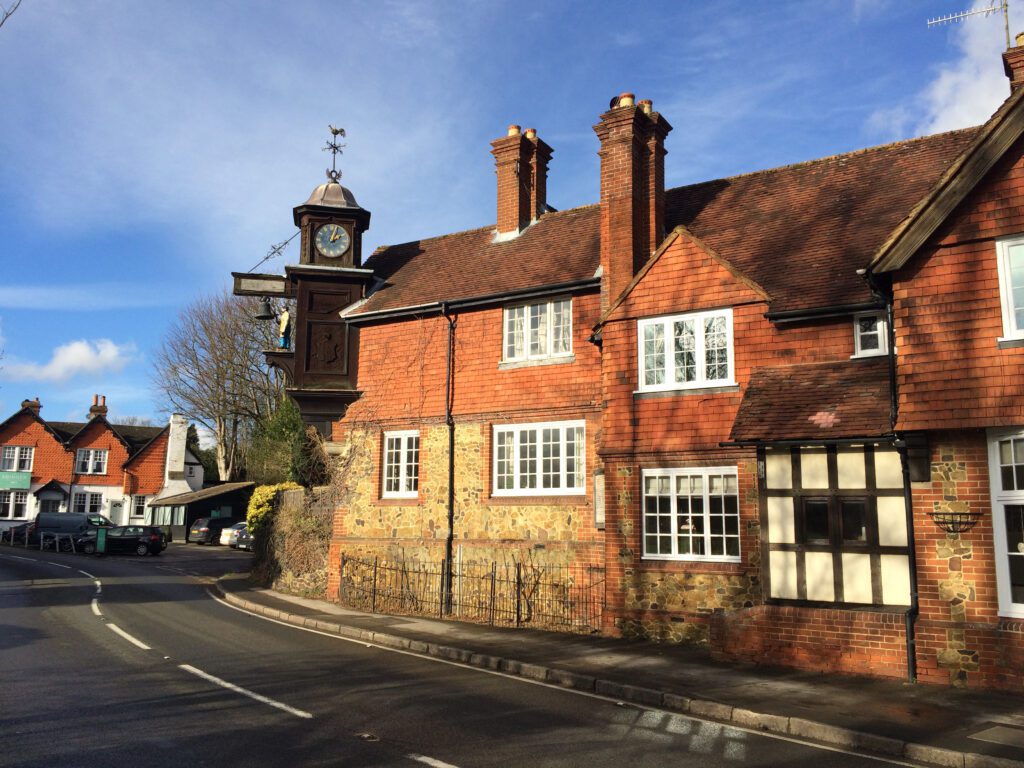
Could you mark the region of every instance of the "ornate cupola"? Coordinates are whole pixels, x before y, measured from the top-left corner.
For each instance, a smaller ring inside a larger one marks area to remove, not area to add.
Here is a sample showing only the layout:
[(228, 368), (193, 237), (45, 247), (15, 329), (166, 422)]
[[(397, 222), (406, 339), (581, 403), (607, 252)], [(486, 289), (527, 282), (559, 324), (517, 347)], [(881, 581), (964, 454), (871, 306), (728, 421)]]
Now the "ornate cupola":
[(370, 212), (360, 207), (351, 191), (340, 184), (341, 172), (335, 168), (337, 157), (343, 146), (337, 140), (345, 135), (344, 129), (329, 126), (333, 137), (323, 149), (332, 152), (332, 168), (326, 172), (328, 181), (316, 187), (305, 202), (293, 209), (294, 223), (301, 231), (300, 264), (340, 267), (362, 267), (361, 251), (362, 234), (369, 226)]
[[(234, 273), (234, 294), (260, 296), (294, 301), (293, 344), (287, 343), (284, 329), (290, 320), (277, 317), (282, 326), (281, 348), (265, 352), (268, 363), (284, 371), (287, 381), (286, 390), (297, 404), (305, 421), (316, 426), (325, 434), (330, 434), (330, 424), (343, 415), (348, 405), (357, 397), (358, 332), (339, 315), (342, 310), (363, 298), (373, 277), (372, 271), (362, 268), (362, 235), (369, 226), (370, 212), (360, 207), (351, 191), (340, 184), (341, 172), (335, 167), (345, 130), (329, 126), (332, 138), (323, 149), (332, 153), (332, 166), (327, 172), (327, 181), (316, 187), (306, 201), (293, 209), (293, 219), (301, 234), (299, 263), (285, 266), (285, 275)], [(268, 304), (266, 317), (275, 317)]]

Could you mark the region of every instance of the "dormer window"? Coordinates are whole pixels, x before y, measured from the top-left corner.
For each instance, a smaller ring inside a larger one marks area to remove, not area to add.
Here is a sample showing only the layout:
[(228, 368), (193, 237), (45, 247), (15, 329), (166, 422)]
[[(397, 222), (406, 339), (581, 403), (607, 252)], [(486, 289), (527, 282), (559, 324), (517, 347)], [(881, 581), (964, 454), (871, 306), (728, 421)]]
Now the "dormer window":
[(721, 309), (712, 311), (638, 320), (639, 376), (639, 391), (659, 391), (735, 385), (734, 375), (732, 309)]
[(888, 350), (886, 323), (882, 312), (857, 314), (854, 319), (854, 330), (855, 352), (854, 357), (865, 357), (882, 355), (886, 354)]
[(504, 308), (503, 362), (518, 362), (564, 358), (572, 356), (572, 301), (568, 298), (508, 306)]

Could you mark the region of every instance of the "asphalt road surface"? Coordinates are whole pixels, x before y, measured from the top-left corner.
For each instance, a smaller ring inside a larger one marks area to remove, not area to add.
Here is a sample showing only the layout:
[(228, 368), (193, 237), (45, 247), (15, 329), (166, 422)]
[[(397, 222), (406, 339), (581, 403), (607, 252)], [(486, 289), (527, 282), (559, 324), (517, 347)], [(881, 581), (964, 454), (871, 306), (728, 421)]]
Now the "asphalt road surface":
[(637, 768), (669, 766), (878, 766), (901, 764), (839, 752), (656, 710), (652, 710), (314, 633), (251, 616), (213, 598), (208, 590), (213, 576), (247, 570), (250, 555), (220, 548), (173, 545), (160, 557), (84, 557), (0, 547), (0, 766), (63, 768), (110, 766), (166, 767), (219, 766), (422, 766), (470, 768), (489, 766), (585, 766), (589, 768)]

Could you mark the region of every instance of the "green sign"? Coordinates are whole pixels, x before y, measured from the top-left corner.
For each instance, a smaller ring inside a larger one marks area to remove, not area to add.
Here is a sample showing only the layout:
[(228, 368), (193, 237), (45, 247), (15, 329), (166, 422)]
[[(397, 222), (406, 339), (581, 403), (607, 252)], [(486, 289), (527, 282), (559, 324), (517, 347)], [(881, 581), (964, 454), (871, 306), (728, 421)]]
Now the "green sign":
[(105, 554), (106, 550), (107, 536), (107, 531), (105, 527), (98, 527), (96, 530), (97, 535), (96, 552), (100, 554)]
[(26, 490), (30, 488), (31, 480), (31, 472), (4, 471), (0, 471), (0, 489), (22, 490)]

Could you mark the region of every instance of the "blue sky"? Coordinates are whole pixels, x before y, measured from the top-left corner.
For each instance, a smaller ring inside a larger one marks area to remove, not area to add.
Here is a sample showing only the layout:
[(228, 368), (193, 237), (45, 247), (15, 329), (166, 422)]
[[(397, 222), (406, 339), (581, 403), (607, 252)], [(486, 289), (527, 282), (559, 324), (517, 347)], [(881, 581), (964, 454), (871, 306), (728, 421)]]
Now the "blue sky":
[[(82, 419), (94, 393), (106, 394), (112, 415), (164, 418), (151, 386), (153, 351), (172, 319), (196, 296), (228, 287), (232, 270), (245, 271), (294, 231), (290, 213), (322, 179), (330, 157), (321, 152), (330, 122), (347, 128), (343, 181), (373, 216), (363, 253), (378, 246), (494, 223), (495, 185), (489, 145), (511, 122), (534, 128), (555, 150), (549, 177), (549, 202), (558, 209), (595, 202), (598, 196), (597, 140), (591, 128), (613, 95), (627, 90), (650, 100), (675, 128), (667, 141), (666, 176), (669, 187), (760, 169), (983, 122), (1009, 93), (1000, 58), (1005, 43), (1001, 16), (929, 30), (926, 19), (962, 10), (970, 0), (888, 0), (572, 2), (232, 2), (129, 0), (26, 0), (0, 31), (0, 338), (0, 419), (14, 411), (24, 397), (40, 396), (49, 420)], [(279, 258), (265, 267), (280, 272)]]

